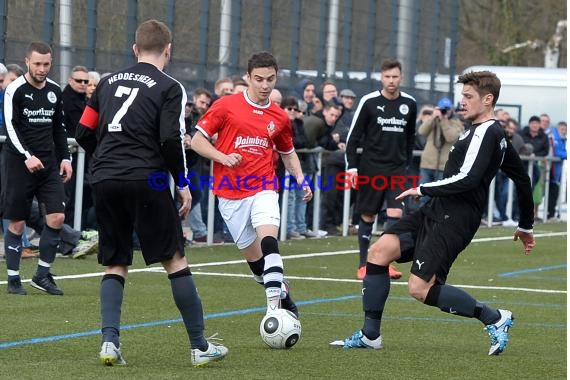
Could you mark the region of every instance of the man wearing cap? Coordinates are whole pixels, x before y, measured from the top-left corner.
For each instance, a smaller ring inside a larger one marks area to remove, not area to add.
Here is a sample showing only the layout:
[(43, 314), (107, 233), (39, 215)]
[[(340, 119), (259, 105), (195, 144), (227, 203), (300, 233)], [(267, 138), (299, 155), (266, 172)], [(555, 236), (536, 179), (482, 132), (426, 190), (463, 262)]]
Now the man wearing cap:
[(353, 109), (355, 102), (356, 98), (356, 94), (350, 89), (343, 89), (340, 93), (340, 99), (343, 106), (343, 113), (339, 121), (341, 123), (345, 125), (349, 128), (352, 122), (354, 114), (354, 109)]
[[(464, 129), (462, 123), (457, 119), (453, 118), (453, 105), (450, 99), (446, 98), (442, 98), (438, 103), (431, 117), (424, 122), (418, 129), (418, 133), (426, 138), (426, 144), (421, 156), (420, 166), (421, 184), (431, 182), (442, 179), (444, 168), (448, 158), (449, 152), (452, 146), (457, 140)], [(422, 202), (426, 203), (429, 197), (423, 197)]]

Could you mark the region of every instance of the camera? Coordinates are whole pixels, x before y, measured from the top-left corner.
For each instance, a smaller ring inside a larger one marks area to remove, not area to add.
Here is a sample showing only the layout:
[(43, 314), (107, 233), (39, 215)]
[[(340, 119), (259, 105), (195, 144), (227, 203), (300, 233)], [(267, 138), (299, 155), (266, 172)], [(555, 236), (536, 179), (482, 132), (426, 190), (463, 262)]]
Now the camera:
[(440, 110), (440, 111), (442, 115), (446, 115), (448, 111), (448, 108), (443, 108), (441, 109)]

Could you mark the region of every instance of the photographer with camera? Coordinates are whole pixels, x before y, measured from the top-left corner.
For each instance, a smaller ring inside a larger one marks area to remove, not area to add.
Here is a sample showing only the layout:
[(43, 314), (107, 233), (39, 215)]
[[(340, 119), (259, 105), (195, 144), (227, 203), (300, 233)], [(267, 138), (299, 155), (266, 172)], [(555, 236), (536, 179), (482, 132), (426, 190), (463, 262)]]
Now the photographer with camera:
[[(426, 138), (426, 143), (421, 155), (420, 166), (420, 184), (431, 182), (442, 179), (443, 175), (443, 171), (448, 158), (449, 151), (451, 147), (457, 140), (464, 129), (462, 122), (456, 118), (454, 118), (453, 105), (449, 98), (442, 98), (438, 103), (431, 117), (426, 120), (418, 129), (418, 133)], [(430, 197), (423, 197), (422, 202), (427, 202)]]

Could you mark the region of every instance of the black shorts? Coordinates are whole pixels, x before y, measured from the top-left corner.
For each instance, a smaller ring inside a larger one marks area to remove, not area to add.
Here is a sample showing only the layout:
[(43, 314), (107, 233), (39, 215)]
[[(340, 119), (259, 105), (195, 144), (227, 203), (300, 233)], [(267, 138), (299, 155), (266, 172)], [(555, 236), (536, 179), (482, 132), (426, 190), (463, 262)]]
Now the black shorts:
[(405, 215), (398, 222), (387, 229), (384, 233), (398, 235), (400, 240), (401, 258), (396, 261), (402, 263), (412, 261), (411, 273), (428, 282), (435, 275), (438, 283), (445, 284), (450, 269), (457, 256), (468, 246), (477, 230), (469, 220), (465, 220), (460, 213), (455, 215), (442, 213), (441, 218), (435, 218), (425, 213), (427, 208), (423, 207), (411, 214)]
[(392, 189), (388, 186), (382, 190), (383, 181), (379, 181), (376, 185), (367, 184), (359, 186), (356, 199), (356, 213), (360, 214), (375, 215), (379, 213), (383, 208), (384, 202), (386, 202), (386, 208), (392, 208), (403, 209), (403, 204), (395, 199), (402, 191), (400, 188)]
[(133, 230), (137, 233), (144, 259), (147, 265), (170, 260), (177, 250), (184, 257), (184, 242), (181, 221), (173, 199), (169, 189), (157, 190), (150, 188), (146, 180), (133, 181), (106, 180), (93, 185), (95, 208), (99, 230), (99, 250), (98, 259), (99, 263), (105, 266), (123, 265), (127, 266), (132, 264), (133, 256)]
[(39, 203), (44, 205), (46, 214), (64, 213), (65, 207), (65, 195), (63, 181), (59, 174), (59, 166), (56, 160), (55, 156), (38, 157), (44, 166), (42, 170), (32, 173), (27, 169), (23, 156), (15, 155), (4, 148), (1, 168), (2, 172), (1, 179), (1, 202), (2, 214), (4, 219), (16, 220), (20, 221), (29, 219), (32, 201), (35, 196)]

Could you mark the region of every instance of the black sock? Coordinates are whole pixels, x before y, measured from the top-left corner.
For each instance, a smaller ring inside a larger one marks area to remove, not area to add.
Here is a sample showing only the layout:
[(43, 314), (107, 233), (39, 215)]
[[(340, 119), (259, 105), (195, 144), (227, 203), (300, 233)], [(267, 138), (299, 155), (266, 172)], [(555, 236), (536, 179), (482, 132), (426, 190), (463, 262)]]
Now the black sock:
[(359, 267), (365, 266), (367, 261), (368, 249), (370, 244), (373, 226), (373, 223), (366, 222), (361, 218), (359, 222), (358, 236), (359, 250)]
[(19, 277), (20, 261), (21, 257), (22, 243), (22, 235), (17, 235), (13, 233), (8, 229), (6, 229), (4, 240), (4, 244), (6, 263), (7, 268), (8, 272), (8, 279), (15, 279)]
[(496, 323), (501, 317), (500, 313), (497, 309), (493, 309), (489, 307), (485, 304), (478, 302), (477, 301), (475, 309), (475, 318), (481, 321), (484, 325), (488, 325)]
[(368, 262), (366, 265), (366, 275), (363, 281), (363, 307), (365, 314), (365, 318), (362, 331), (366, 337), (373, 340), (380, 336), (380, 326), (384, 307), (390, 291), (390, 280), (387, 266), (381, 266)]
[(190, 342), (192, 349), (199, 349), (205, 352), (209, 346), (203, 334), (204, 330), (203, 310), (201, 301), (199, 297), (189, 268), (185, 268), (177, 272), (169, 274), (168, 277), (170, 279), (172, 292), (175, 303), (181, 314)]
[(263, 285), (263, 279), (264, 263), (264, 259), (262, 256), (262, 258), (256, 261), (252, 262), (247, 262), (250, 268), (250, 269), (254, 276), (254, 280), (258, 283), (262, 285)]
[(115, 344), (115, 346), (119, 347), (121, 309), (124, 290), (124, 278), (118, 275), (112, 274), (105, 274), (102, 279), (100, 289), (101, 319), (102, 342), (111, 342)]
[(40, 253), (37, 271), (37, 276), (44, 276), (49, 273), (51, 264), (55, 261), (56, 251), (61, 239), (60, 238), (60, 233), (61, 229), (54, 229), (50, 227), (46, 224), (43, 229), (40, 237), (39, 246)]
[(476, 300), (466, 292), (459, 288), (446, 284), (440, 285), (436, 284), (431, 287), (424, 302), (427, 305), (439, 307), (444, 312), (471, 318), (475, 317)]

